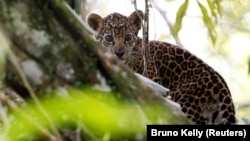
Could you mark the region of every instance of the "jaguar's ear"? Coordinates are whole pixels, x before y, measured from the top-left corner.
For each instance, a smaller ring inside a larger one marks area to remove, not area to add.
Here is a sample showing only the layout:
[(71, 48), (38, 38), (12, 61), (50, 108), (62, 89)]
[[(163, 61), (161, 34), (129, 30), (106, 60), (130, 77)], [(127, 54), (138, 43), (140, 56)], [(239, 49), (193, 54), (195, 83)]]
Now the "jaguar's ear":
[(87, 22), (90, 27), (95, 31), (98, 32), (101, 28), (103, 24), (103, 20), (102, 17), (97, 14), (91, 13), (93, 14), (90, 14), (87, 18)]
[(142, 11), (140, 10), (136, 10), (138, 11), (134, 11), (128, 18), (130, 23), (136, 31), (136, 35), (138, 33), (141, 28), (142, 24), (143, 17), (144, 15)]

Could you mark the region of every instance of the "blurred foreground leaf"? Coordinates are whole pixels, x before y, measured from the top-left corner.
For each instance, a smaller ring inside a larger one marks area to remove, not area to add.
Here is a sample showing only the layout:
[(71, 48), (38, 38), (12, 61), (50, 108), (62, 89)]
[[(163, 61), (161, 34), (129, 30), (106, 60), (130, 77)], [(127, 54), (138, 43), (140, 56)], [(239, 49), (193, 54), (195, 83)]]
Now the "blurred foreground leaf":
[[(108, 133), (113, 137), (133, 137), (139, 134), (145, 135), (146, 129), (146, 124), (156, 124), (160, 122), (166, 124), (168, 119), (163, 119), (164, 116), (163, 111), (166, 112), (166, 110), (161, 108), (155, 103), (148, 104), (143, 105), (139, 105), (135, 103), (125, 103), (118, 99), (112, 96), (112, 93), (102, 92), (86, 88), (84, 90), (70, 89), (67, 90), (68, 94), (65, 96), (58, 96), (59, 93), (56, 92), (51, 95), (58, 95), (48, 98), (44, 98), (40, 100), (42, 105), (53, 122), (57, 127), (71, 127), (75, 125), (80, 122), (81, 128), (86, 128), (90, 131), (97, 137), (99, 138), (103, 136)], [(39, 111), (33, 102), (28, 102), (27, 106), (19, 110), (24, 114), (19, 114), (20, 112), (13, 112), (9, 116), (13, 118), (9, 130), (9, 136), (11, 139), (11, 141), (32, 139), (32, 137), (43, 134), (40, 132), (41, 127), (48, 129), (49, 124)]]

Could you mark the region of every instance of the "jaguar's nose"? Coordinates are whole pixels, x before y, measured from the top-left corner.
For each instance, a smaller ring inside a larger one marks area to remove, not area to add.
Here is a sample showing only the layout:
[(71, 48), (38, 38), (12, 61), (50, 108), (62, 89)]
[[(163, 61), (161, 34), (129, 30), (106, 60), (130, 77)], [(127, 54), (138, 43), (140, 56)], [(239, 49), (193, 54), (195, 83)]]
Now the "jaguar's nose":
[(123, 51), (116, 51), (115, 54), (120, 58), (126, 53)]

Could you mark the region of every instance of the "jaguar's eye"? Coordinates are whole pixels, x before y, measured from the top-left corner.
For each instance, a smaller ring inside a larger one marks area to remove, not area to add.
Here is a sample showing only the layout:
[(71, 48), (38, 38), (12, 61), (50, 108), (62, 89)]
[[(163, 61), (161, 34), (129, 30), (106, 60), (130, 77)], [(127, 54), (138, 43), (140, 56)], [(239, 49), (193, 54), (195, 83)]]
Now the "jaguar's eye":
[(107, 35), (106, 34), (105, 39), (107, 42), (112, 42), (113, 40), (113, 39), (112, 35)]
[(131, 41), (132, 37), (132, 35), (130, 34), (126, 34), (125, 37), (125, 41)]

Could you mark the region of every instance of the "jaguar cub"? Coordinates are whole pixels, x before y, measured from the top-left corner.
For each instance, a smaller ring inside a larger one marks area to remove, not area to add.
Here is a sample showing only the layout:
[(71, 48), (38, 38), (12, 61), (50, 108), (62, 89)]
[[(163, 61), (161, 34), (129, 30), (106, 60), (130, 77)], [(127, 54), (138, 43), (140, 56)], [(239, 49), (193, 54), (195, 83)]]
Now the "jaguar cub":
[[(189, 51), (177, 46), (164, 42), (152, 40), (154, 41), (149, 41), (150, 59), (149, 58), (150, 67), (148, 67), (148, 77), (154, 81), (170, 89), (170, 96), (173, 101), (179, 103), (184, 114), (192, 121), (196, 124), (236, 124), (235, 110), (229, 89), (222, 76), (204, 62)], [(142, 53), (142, 39), (137, 36), (138, 33), (141, 28), (143, 16), (143, 12), (139, 10), (134, 12), (128, 17), (122, 15), (118, 13), (113, 13), (103, 18), (98, 15), (93, 13), (88, 16), (87, 21), (89, 25), (96, 33), (95, 37), (101, 43), (104, 50), (105, 51), (115, 55), (127, 65), (136, 72), (142, 74), (143, 72), (144, 65)]]

